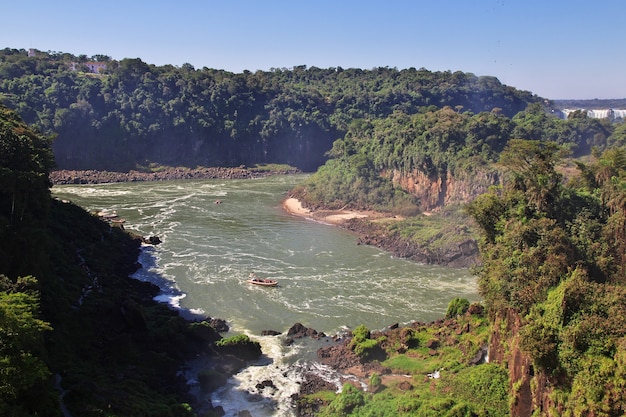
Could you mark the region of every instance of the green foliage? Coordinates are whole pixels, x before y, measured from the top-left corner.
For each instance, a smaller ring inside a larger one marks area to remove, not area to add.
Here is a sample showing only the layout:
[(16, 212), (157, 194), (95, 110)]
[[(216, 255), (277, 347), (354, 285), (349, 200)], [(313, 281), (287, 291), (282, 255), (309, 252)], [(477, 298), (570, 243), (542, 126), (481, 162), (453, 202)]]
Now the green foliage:
[(252, 340), (247, 335), (243, 334), (223, 339), (216, 341), (214, 347), (217, 352), (227, 354), (231, 354), (243, 360), (254, 360), (259, 358), (262, 353), (260, 343)]
[(448, 305), (447, 310), (445, 316), (446, 318), (450, 318), (465, 314), (465, 312), (469, 309), (470, 303), (468, 299), (462, 298), (457, 297), (451, 301)]
[(380, 388), (380, 387), (382, 383), (382, 379), (378, 373), (375, 372), (370, 376), (369, 381), (369, 388), (373, 391), (375, 391)]
[(364, 342), (370, 338), (370, 330), (364, 325), (359, 325), (352, 331), (353, 343), (357, 343), (356, 344)]
[(244, 334), (240, 334), (242, 335), (236, 335), (228, 338), (224, 338), (216, 342), (215, 345), (219, 347), (239, 345), (244, 345), (251, 342), (250, 337)]
[(353, 336), (350, 345), (355, 354), (364, 360), (371, 360), (379, 357), (384, 354), (380, 346), (380, 340), (370, 339), (371, 334), (368, 328), (363, 325), (358, 325), (353, 331)]
[(449, 392), (452, 397), (458, 400), (465, 402), (465, 407), (469, 407), (476, 415), (503, 416), (509, 416), (509, 376), (507, 370), (499, 364), (483, 364), (478, 366), (468, 367), (463, 369), (459, 372), (445, 377), (439, 389)]
[[(28, 412), (35, 412), (37, 404), (28, 402), (35, 400), (35, 393), (41, 390), (50, 374), (50, 372), (43, 359), (45, 351), (43, 340), (43, 333), (52, 330), (49, 324), (39, 318), (39, 293), (33, 290), (26, 292), (10, 292), (0, 291), (0, 370), (0, 415), (24, 415)], [(0, 275), (0, 280), (9, 285), (7, 277)]]
[[(145, 63), (140, 59), (107, 60), (107, 70), (99, 75), (70, 70), (72, 62), (81, 62), (79, 58), (68, 54), (38, 52), (36, 57), (27, 57), (27, 50), (0, 50), (0, 97), (28, 122), (36, 125), (42, 132), (59, 134), (54, 146), (60, 168), (126, 170), (154, 162), (169, 166), (253, 165), (257, 163), (284, 163), (312, 172), (325, 161), (324, 153), (330, 149), (334, 140), (343, 136), (355, 119), (385, 118), (396, 111), (412, 114), (424, 109), (452, 106), (474, 113), (488, 112), (497, 107), (509, 117), (524, 109), (528, 103), (541, 101), (537, 96), (503, 85), (494, 77), (478, 77), (470, 73), (432, 72), (428, 70), (380, 68), (370, 70), (297, 66), (291, 69), (235, 73), (208, 68), (196, 69), (188, 64), (178, 68), (171, 65), (157, 66)], [(491, 134), (490, 130), (476, 129), (476, 135)]]
[(52, 154), (49, 147), (50, 141), (29, 128), (15, 113), (0, 104), (0, 271), (14, 279), (18, 276), (27, 275), (41, 276), (42, 271), (49, 266), (46, 261), (47, 255), (42, 245), (40, 236), (46, 220), (50, 201), (48, 173), (53, 164)]
[(514, 141), (500, 159), (509, 169), (511, 174), (501, 193), (493, 193), (472, 203), (469, 210), (481, 225), (485, 238), (481, 245), (484, 263), (479, 270), (479, 286), (492, 316), (504, 316), (512, 310), (524, 318), (519, 334), (519, 346), (532, 359), (534, 367), (558, 381), (555, 408), (570, 415), (618, 415), (626, 406), (626, 399), (623, 394), (623, 341), (626, 336), (626, 290), (624, 277), (625, 263), (623, 252), (626, 247), (626, 215), (623, 149), (610, 149), (591, 165), (577, 163), (581, 175), (565, 185), (555, 167), (559, 162), (556, 146), (532, 142)]
[(358, 407), (364, 404), (364, 396), (362, 392), (351, 384), (344, 384), (340, 395), (336, 397), (320, 415), (321, 417), (326, 416), (347, 416), (353, 413), (358, 413)]

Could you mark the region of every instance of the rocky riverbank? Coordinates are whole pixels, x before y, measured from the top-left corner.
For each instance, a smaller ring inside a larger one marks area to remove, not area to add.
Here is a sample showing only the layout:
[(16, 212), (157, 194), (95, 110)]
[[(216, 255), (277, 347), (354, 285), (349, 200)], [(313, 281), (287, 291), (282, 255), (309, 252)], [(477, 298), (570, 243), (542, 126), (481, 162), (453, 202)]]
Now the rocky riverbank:
[(297, 216), (307, 217), (320, 222), (332, 224), (350, 231), (357, 235), (357, 243), (375, 246), (388, 252), (399, 258), (409, 259), (419, 263), (438, 265), (457, 268), (465, 268), (475, 265), (478, 261), (479, 252), (476, 240), (471, 238), (461, 239), (456, 239), (436, 247), (425, 247), (412, 240), (403, 237), (398, 233), (391, 232), (386, 225), (390, 222), (396, 222), (403, 219), (402, 218), (372, 211), (360, 211), (344, 209), (334, 210), (304, 207), (299, 199), (291, 197), (283, 201), (283, 206), (286, 211)]
[(98, 171), (96, 170), (61, 170), (50, 172), (50, 181), (54, 184), (90, 184), (124, 182), (156, 181), (190, 179), (238, 179), (261, 178), (271, 175), (299, 173), (298, 169), (270, 170), (248, 168), (244, 166), (238, 167), (206, 167), (193, 169), (183, 168), (173, 168), (152, 172), (133, 171), (125, 172)]
[[(393, 324), (385, 329), (369, 333), (368, 338), (378, 343), (365, 355), (357, 355), (353, 339), (353, 334), (349, 333), (345, 337), (317, 350), (317, 360), (336, 371), (340, 385), (350, 384), (360, 390), (372, 393), (389, 388), (398, 395), (406, 392), (432, 388), (431, 382), (438, 379), (441, 372), (447, 372), (441, 365), (450, 361), (445, 357), (453, 350), (458, 349), (454, 360), (468, 368), (483, 363), (487, 360), (488, 351), (483, 307), (479, 304), (472, 304), (464, 314), (454, 317), (427, 323), (416, 321), (405, 325)], [(338, 387), (325, 379), (323, 375), (311, 372), (305, 375), (299, 393), (293, 396), (298, 417), (313, 417), (324, 407), (329, 405), (327, 395), (315, 395), (322, 391), (335, 391)], [(406, 362), (417, 361), (427, 364), (410, 372), (385, 366), (382, 363), (388, 358), (406, 356)], [(375, 374), (380, 377), (380, 385), (372, 386), (371, 377)], [(306, 334), (315, 334), (315, 330), (307, 329)]]
[(365, 218), (352, 218), (338, 225), (358, 235), (358, 243), (375, 246), (388, 252), (399, 258), (409, 259), (419, 263), (445, 266), (455, 268), (467, 268), (477, 264), (479, 260), (479, 252), (476, 240), (469, 238), (453, 242), (434, 248), (425, 247), (411, 240), (404, 238), (397, 233), (390, 233), (386, 227)]

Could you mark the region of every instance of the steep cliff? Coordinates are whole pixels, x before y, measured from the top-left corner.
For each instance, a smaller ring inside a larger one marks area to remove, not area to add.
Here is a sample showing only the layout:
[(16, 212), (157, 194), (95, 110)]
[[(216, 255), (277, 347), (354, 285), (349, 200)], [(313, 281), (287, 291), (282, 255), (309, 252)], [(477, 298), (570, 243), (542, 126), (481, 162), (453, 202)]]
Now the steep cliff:
[(464, 173), (458, 177), (448, 171), (442, 175), (429, 175), (416, 169), (406, 173), (396, 169), (389, 172), (385, 172), (381, 174), (391, 179), (394, 185), (417, 197), (420, 203), (420, 208), (424, 211), (429, 212), (454, 203), (466, 203), (471, 201), (479, 195), (486, 193), (490, 186), (498, 184), (500, 180), (498, 172), (492, 169), (486, 169), (482, 171), (476, 171), (470, 174)]
[(531, 358), (520, 349), (519, 332), (522, 325), (522, 319), (516, 311), (510, 309), (496, 316), (493, 322), (489, 346), (489, 362), (505, 364), (509, 374), (509, 392), (511, 393), (510, 412), (511, 417), (530, 417), (536, 411), (548, 410), (550, 403), (549, 397), (551, 392), (550, 383), (544, 372), (534, 369)]

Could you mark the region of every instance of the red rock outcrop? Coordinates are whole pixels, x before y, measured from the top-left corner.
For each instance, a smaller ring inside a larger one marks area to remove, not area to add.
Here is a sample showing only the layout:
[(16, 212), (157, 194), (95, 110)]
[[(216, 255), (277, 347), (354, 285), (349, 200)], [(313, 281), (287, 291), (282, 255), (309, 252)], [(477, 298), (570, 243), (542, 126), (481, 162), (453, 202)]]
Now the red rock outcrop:
[(537, 411), (549, 409), (553, 405), (550, 395), (551, 391), (549, 377), (544, 373), (534, 369), (531, 358), (519, 348), (519, 331), (523, 324), (523, 320), (516, 311), (509, 309), (504, 316), (497, 316), (492, 327), (493, 331), (490, 339), (489, 358), (490, 362), (506, 363), (509, 372), (510, 392), (514, 399), (511, 403), (510, 417), (530, 417)]
[(398, 170), (382, 173), (382, 175), (391, 179), (393, 183), (409, 193), (419, 198), (422, 210), (431, 211), (440, 207), (454, 203), (463, 203), (471, 201), (477, 196), (486, 192), (490, 186), (498, 184), (500, 180), (499, 174), (495, 171), (481, 171), (477, 170), (472, 174), (465, 174), (457, 179), (450, 171), (441, 176), (431, 176), (415, 169), (408, 173), (404, 173)]

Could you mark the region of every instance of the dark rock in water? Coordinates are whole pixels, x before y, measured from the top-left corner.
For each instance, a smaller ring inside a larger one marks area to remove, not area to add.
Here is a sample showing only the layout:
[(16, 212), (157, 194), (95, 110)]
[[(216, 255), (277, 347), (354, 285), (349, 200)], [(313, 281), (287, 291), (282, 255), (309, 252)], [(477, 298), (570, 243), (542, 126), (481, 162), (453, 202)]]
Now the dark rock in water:
[(223, 416), (226, 414), (222, 406), (220, 406), (222, 405), (210, 408), (212, 415), (219, 416)]
[(332, 383), (325, 380), (318, 375), (314, 373), (308, 373), (304, 375), (304, 380), (301, 385), (300, 392), (301, 395), (305, 395), (310, 394), (324, 390), (335, 391), (337, 387)]
[(359, 358), (352, 350), (349, 346), (346, 339), (344, 343), (321, 348), (317, 352), (318, 357), (323, 364), (330, 366), (335, 369), (341, 370), (357, 366), (361, 363)]
[(216, 341), (221, 339), (221, 337), (214, 327), (210, 323), (205, 321), (190, 323), (190, 329), (191, 335), (200, 340), (206, 343), (212, 343)]
[(161, 240), (158, 236), (151, 236), (148, 238), (144, 239), (144, 243), (153, 245), (155, 246), (163, 242)]
[(214, 391), (224, 385), (225, 385), (228, 379), (229, 375), (215, 370), (203, 370), (198, 373), (198, 381), (200, 385), (202, 392), (209, 393)]
[(218, 364), (216, 365), (215, 370), (225, 374), (232, 375), (244, 368), (246, 364), (244, 360), (232, 355), (225, 355), (221, 356)]
[(212, 327), (219, 333), (226, 333), (229, 331), (229, 327), (227, 323), (224, 319), (214, 318), (209, 320), (209, 322)]
[(300, 323), (296, 323), (288, 330), (287, 335), (293, 338), (301, 338), (307, 336), (317, 339), (322, 337), (326, 337), (324, 333), (319, 333), (314, 329), (306, 327)]
[(258, 390), (262, 390), (265, 388), (271, 388), (276, 389), (276, 387), (273, 382), (274, 381), (269, 380), (265, 380), (255, 385)]
[(273, 330), (262, 330), (261, 332), (261, 336), (273, 336), (280, 335), (281, 333), (277, 331)]
[(288, 330), (287, 335), (290, 336), (298, 337), (302, 337), (307, 334), (306, 333), (308, 329), (308, 328), (303, 325), (300, 323), (296, 323)]

